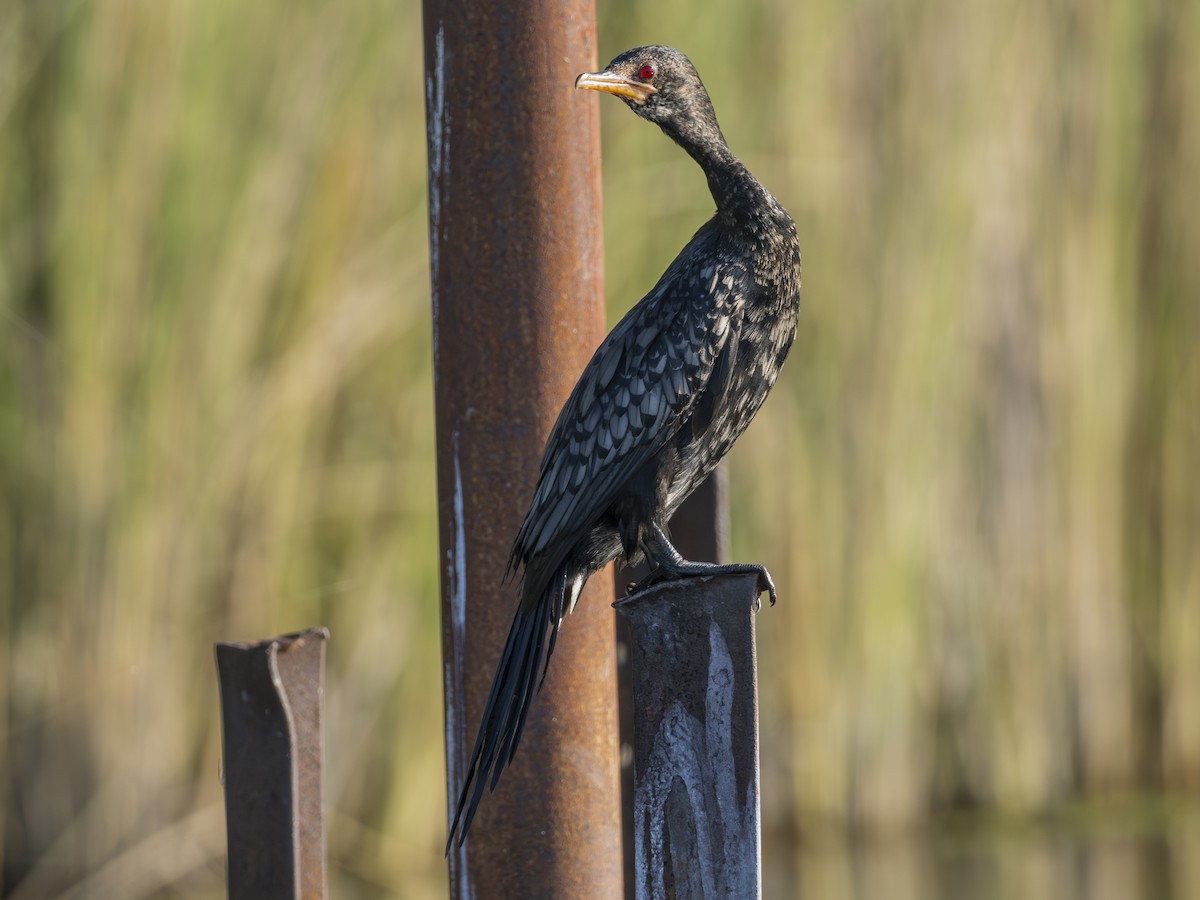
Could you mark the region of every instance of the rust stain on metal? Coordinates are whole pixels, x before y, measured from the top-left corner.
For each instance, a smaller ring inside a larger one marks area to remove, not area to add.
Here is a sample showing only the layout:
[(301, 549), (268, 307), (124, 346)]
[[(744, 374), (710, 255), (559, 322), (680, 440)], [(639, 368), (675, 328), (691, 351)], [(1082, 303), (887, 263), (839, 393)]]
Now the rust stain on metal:
[(630, 666), (634, 686), (633, 737), (634, 799), (634, 896), (641, 900), (677, 897), (756, 897), (761, 895), (761, 865), (757, 688), (753, 613), (759, 608), (755, 576), (696, 577), (660, 585), (614, 604), (631, 626)]
[[(475, 728), (516, 604), (516, 587), (500, 583), (508, 553), (534, 489), (543, 443), (578, 374), (604, 335), (597, 103), (573, 92), (574, 76), (596, 64), (593, 4), (536, 2), (463, 4), (424, 0), (431, 274), (433, 293), (447, 758), (450, 802), (456, 801)], [(560, 636), (545, 688), (536, 699), (516, 758), (494, 793), (485, 798), (465, 846), (450, 853), (453, 897), (620, 896), (621, 872), (611, 573), (594, 576)]]

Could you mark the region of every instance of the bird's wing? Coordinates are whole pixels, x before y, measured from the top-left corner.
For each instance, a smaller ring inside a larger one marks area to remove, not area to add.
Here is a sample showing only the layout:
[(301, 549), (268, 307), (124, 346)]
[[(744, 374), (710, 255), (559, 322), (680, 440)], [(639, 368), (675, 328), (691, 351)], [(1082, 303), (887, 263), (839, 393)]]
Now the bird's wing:
[(589, 530), (626, 481), (675, 435), (703, 390), (730, 333), (730, 318), (737, 313), (738, 295), (734, 288), (744, 274), (733, 270), (737, 263), (689, 262), (684, 251), (651, 292), (622, 319), (592, 357), (560, 413), (547, 444), (534, 497), (510, 556), (509, 571), (556, 546), (568, 546)]

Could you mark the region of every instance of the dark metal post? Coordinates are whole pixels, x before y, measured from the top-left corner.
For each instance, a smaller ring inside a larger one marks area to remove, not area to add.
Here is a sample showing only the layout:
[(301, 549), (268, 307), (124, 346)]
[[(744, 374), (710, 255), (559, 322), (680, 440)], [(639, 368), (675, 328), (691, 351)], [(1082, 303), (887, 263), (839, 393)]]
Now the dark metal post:
[[(686, 559), (721, 563), (728, 562), (728, 530), (727, 467), (723, 462), (688, 497), (672, 517), (669, 528), (673, 543)], [(619, 724), (622, 746), (621, 776), (625, 897), (630, 900), (635, 897), (633, 800), (634, 794), (632, 755), (626, 748), (632, 748), (633, 718), (633, 681), (630, 669), (630, 620), (624, 616), (618, 616), (616, 624), (618, 670)], [(622, 570), (617, 580), (616, 595), (618, 600), (626, 596), (628, 584), (637, 582), (648, 574), (650, 568), (644, 563), (633, 568)]]
[(661, 585), (614, 604), (631, 625), (631, 666), (634, 683), (634, 826), (636, 897), (642, 900), (694, 897), (761, 897), (761, 863), (757, 690), (753, 613), (759, 608), (754, 576), (693, 578)]
[[(508, 553), (535, 486), (542, 447), (563, 401), (604, 334), (597, 101), (574, 92), (574, 77), (596, 65), (592, 1), (486, 0), (470, 3), (424, 0), (430, 235), (442, 584), (442, 610), (449, 803), (456, 802), (484, 700), (515, 609), (515, 588), (500, 584)], [(450, 851), (451, 892), (454, 898), (620, 896), (622, 882), (611, 574), (594, 577), (559, 638), (544, 690), (536, 698), (516, 757), (496, 791), (485, 798), (465, 846)]]
[(322, 798), (322, 706), (324, 653), (329, 631), (319, 628), (254, 644), (217, 643), (216, 654), (222, 708), (223, 764), (228, 840), (228, 891), (230, 900), (321, 900), (326, 897), (326, 866)]
[(723, 462), (712, 473), (682, 504), (671, 519), (670, 532), (676, 547), (688, 559), (722, 563), (727, 561), (728, 551), (728, 524), (727, 471)]

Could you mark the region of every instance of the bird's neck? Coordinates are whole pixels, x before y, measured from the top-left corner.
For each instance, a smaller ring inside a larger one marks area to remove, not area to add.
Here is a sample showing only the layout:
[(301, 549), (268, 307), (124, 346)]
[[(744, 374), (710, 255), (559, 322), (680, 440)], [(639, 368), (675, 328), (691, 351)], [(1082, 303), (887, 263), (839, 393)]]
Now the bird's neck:
[(733, 223), (759, 218), (774, 202), (770, 195), (735, 154), (729, 148), (723, 139), (684, 148), (700, 166), (704, 172), (719, 215)]

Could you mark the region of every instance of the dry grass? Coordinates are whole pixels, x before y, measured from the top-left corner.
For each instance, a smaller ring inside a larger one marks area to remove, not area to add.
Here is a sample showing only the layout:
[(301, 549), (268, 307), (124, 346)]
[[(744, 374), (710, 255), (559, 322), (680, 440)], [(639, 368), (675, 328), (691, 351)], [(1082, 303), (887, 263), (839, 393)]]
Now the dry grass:
[[(680, 45), (704, 73), (731, 143), (794, 213), (805, 249), (805, 320), (783, 384), (733, 457), (736, 555), (770, 563), (783, 597), (761, 639), (768, 825), (812, 830), (846, 821), (878, 828), (919, 823), (931, 810), (964, 806), (1026, 814), (1121, 790), (1193, 790), (1200, 782), (1200, 360), (1200, 229), (1194, 210), (1200, 161), (1200, 3), (786, 4), (622, 3), (600, 8), (601, 56), (653, 39)], [(219, 896), (222, 875), (213, 640), (251, 638), (319, 623), (331, 626), (328, 760), (336, 896), (444, 893), (441, 717), (420, 26), (416, 7), (361, 0), (355, 4), (19, 0), (0, 6), (0, 573), (0, 833), (4, 891), (20, 896)], [(613, 103), (604, 108), (608, 285), (615, 315), (637, 297), (710, 210), (701, 177), (678, 151)]]

